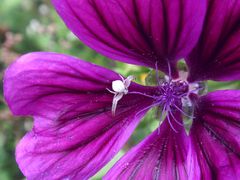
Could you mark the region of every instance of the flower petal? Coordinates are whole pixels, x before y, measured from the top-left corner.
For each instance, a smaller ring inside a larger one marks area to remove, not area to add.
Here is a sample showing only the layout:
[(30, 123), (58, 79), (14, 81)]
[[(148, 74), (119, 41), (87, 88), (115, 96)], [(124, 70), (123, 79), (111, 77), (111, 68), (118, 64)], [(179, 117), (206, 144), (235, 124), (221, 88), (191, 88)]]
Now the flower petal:
[(190, 71), (189, 81), (193, 81), (208, 80), (208, 79), (220, 81), (236, 80), (240, 80), (240, 28), (239, 24), (240, 20), (240, 0), (220, 0), (209, 0), (207, 13), (204, 24), (202, 34), (198, 43), (187, 59)]
[(194, 120), (190, 135), (192, 138), (195, 145), (195, 149), (197, 150), (197, 155), (200, 166), (201, 172), (201, 179), (238, 179), (240, 176), (240, 90), (225, 90), (223, 91), (216, 91), (209, 94), (200, 98), (197, 102), (197, 108), (195, 114), (196, 119)]
[(95, 50), (110, 58), (129, 63), (155, 68), (156, 62), (161, 70), (168, 72), (168, 60), (172, 66), (172, 72), (175, 77), (177, 73), (175, 67), (176, 61), (189, 53), (198, 40), (201, 30), (206, 8), (206, 0), (168, 0), (166, 1), (152, 0), (69, 0), (52, 0), (54, 6), (67, 25), (79, 39)]
[(185, 133), (185, 130), (180, 126), (176, 124), (175, 127), (178, 126), (178, 133), (174, 132), (173, 130), (166, 120), (161, 126), (160, 131), (156, 130), (151, 134), (144, 140), (139, 144), (127, 153), (107, 174), (104, 179), (170, 179), (192, 179), (198, 175), (199, 171), (196, 159), (188, 137)]
[[(26, 135), (20, 142), (17, 147), (16, 154), (16, 159), (19, 166), (24, 175), (29, 179), (62, 179), (66, 178), (73, 179), (87, 179), (92, 176), (106, 164), (122, 147), (132, 133), (141, 118), (145, 112), (141, 112), (138, 117), (135, 112), (140, 112), (143, 107), (139, 102), (136, 106), (127, 106), (119, 108), (120, 113), (113, 117), (110, 111), (106, 112), (102, 112), (94, 115), (90, 115), (84, 118), (71, 120), (64, 124), (37, 118), (35, 120), (35, 126), (33, 130)], [(44, 125), (39, 128), (39, 124), (43, 124), (45, 121)]]
[[(122, 79), (119, 75), (112, 71), (78, 59), (69, 56), (53, 53), (31, 53), (21, 57), (11, 66), (6, 70), (4, 78), (4, 96), (10, 108), (15, 115), (25, 115), (40, 116), (45, 118), (54, 120), (58, 119), (65, 120), (76, 118), (80, 115), (94, 115), (95, 112), (100, 113), (100, 112), (109, 111), (111, 108), (113, 98), (113, 94), (109, 93), (107, 88), (111, 89), (111, 84), (113, 80)], [(140, 91), (145, 88), (132, 82), (130, 89), (136, 91)], [(119, 105), (126, 103), (124, 100), (120, 100)]]
[[(113, 117), (111, 110), (113, 95), (106, 88), (111, 89), (111, 84), (113, 80), (122, 78), (114, 72), (87, 62), (82, 61), (72, 57), (54, 53), (32, 53), (23, 56), (19, 59), (6, 71), (4, 79), (4, 90), (5, 98), (14, 114), (19, 115), (29, 115), (34, 116), (34, 128), (22, 139), (17, 148), (16, 154), (16, 158), (20, 168), (24, 174), (29, 179), (58, 179), (65, 178), (86, 179), (94, 174), (100, 169), (117, 153), (127, 140), (145, 112), (148, 110), (145, 107), (152, 103), (152, 99), (145, 96), (134, 94), (127, 94), (119, 101), (115, 115)], [(129, 91), (144, 93), (147, 87), (143, 87), (134, 83), (130, 83)]]

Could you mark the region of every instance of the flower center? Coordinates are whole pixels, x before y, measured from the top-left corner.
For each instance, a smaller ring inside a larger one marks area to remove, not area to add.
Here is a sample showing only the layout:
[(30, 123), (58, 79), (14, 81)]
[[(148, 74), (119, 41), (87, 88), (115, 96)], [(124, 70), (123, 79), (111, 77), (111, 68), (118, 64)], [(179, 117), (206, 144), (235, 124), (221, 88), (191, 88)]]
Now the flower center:
[[(193, 115), (194, 108), (190, 98), (190, 94), (198, 94), (202, 93), (205, 89), (203, 82), (195, 83), (191, 83), (187, 82), (186, 77), (186, 73), (180, 71), (180, 79), (171, 79), (171, 71), (168, 76), (159, 76), (157, 68), (155, 76), (157, 82), (156, 91), (152, 94), (147, 94), (140, 92), (131, 91), (129, 92), (128, 88), (134, 78), (133, 76), (130, 76), (125, 79), (120, 76), (122, 80), (116, 80), (112, 82), (112, 90), (106, 89), (114, 95), (112, 103), (112, 113), (114, 117), (116, 110), (119, 99), (120, 101), (124, 95), (131, 94), (137, 94), (145, 96), (153, 99), (153, 103), (136, 114), (137, 115), (154, 107), (157, 107), (157, 113), (159, 112), (161, 113), (157, 116), (159, 119), (159, 128), (162, 121), (166, 119), (171, 127), (175, 132), (178, 132), (178, 126), (184, 126), (187, 133), (192, 123)], [(179, 115), (182, 115), (182, 118), (179, 118)]]
[[(164, 119), (167, 119), (172, 129), (176, 132), (178, 131), (174, 128), (174, 124), (177, 124), (183, 126), (182, 122), (175, 118), (175, 113), (178, 111), (186, 116), (190, 116), (188, 114), (183, 111), (183, 106), (187, 106), (191, 105), (190, 98), (189, 100), (188, 96), (190, 92), (189, 84), (185, 81), (181, 80), (174, 80), (167, 78), (166, 79), (168, 80), (166, 80), (162, 83), (158, 85), (158, 90), (157, 95), (153, 104), (155, 106), (159, 109), (161, 113), (159, 119), (161, 124)], [(176, 123), (172, 123), (172, 120), (176, 121), (174, 122)]]
[(159, 86), (159, 91), (160, 97), (159, 95), (158, 100), (160, 104), (163, 103), (168, 105), (171, 106), (171, 104), (178, 104), (182, 103), (180, 102), (183, 97), (187, 96), (189, 91), (189, 87), (187, 82), (179, 80), (177, 81), (170, 80), (172, 81), (166, 82)]

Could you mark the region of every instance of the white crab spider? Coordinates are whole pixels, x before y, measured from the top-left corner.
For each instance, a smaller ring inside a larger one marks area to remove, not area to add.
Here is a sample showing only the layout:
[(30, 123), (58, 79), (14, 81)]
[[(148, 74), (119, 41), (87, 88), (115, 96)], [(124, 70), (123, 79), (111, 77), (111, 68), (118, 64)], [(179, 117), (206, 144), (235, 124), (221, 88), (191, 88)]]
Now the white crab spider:
[(120, 76), (122, 80), (116, 80), (112, 82), (112, 90), (114, 91), (112, 91), (108, 89), (107, 90), (113, 94), (114, 94), (113, 100), (112, 103), (112, 114), (114, 117), (116, 110), (118, 101), (124, 96), (122, 95), (126, 95), (128, 92), (128, 87), (130, 86), (131, 82), (135, 77), (133, 76), (128, 76), (125, 80), (120, 74)]

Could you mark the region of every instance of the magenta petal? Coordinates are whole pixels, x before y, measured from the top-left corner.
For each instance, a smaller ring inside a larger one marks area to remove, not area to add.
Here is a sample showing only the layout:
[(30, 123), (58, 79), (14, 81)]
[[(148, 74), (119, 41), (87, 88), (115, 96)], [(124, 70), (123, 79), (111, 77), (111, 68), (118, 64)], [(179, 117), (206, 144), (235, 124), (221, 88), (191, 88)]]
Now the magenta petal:
[(176, 76), (175, 62), (179, 59), (186, 56), (191, 50), (198, 40), (201, 30), (206, 8), (206, 0), (169, 0), (165, 1), (155, 0), (60, 0), (52, 0), (57, 11), (63, 19), (68, 27), (86, 44), (97, 51), (110, 58), (129, 63), (151, 67), (155, 68), (156, 61), (160, 69), (167, 72), (167, 61), (171, 62), (173, 71)]
[[(80, 118), (110, 110), (112, 105), (113, 94), (109, 93), (106, 88), (111, 89), (111, 84), (113, 80), (121, 79), (119, 75), (112, 71), (78, 59), (69, 56), (53, 53), (31, 53), (23, 56), (7, 69), (4, 78), (4, 96), (10, 108), (15, 115), (26, 115), (39, 116), (54, 120)], [(132, 83), (130, 87), (135, 91), (140, 91), (144, 87)], [(125, 103), (129, 103), (127, 97), (132, 98), (132, 96), (125, 96), (119, 103), (119, 106)]]
[[(138, 112), (144, 107), (141, 103), (134, 106), (127, 106), (119, 108), (120, 113), (114, 117), (112, 117), (111, 112), (104, 112), (89, 116), (82, 119), (69, 120), (65, 125), (52, 122), (45, 119), (35, 119), (35, 126), (33, 130), (26, 135), (20, 142), (17, 147), (16, 154), (16, 159), (19, 166), (24, 175), (29, 179), (70, 179), (87, 179), (92, 176), (106, 164), (123, 146), (137, 125), (144, 112), (136, 116), (136, 112)], [(44, 122), (44, 127), (37, 127)]]
[(197, 155), (201, 171), (201, 179), (221, 179), (225, 180), (234, 179), (238, 179), (240, 176), (240, 90), (226, 90), (224, 91), (217, 91), (209, 94), (200, 98), (197, 103), (197, 107), (195, 115), (196, 119), (194, 120), (190, 135), (191, 135), (197, 151)]
[[(112, 116), (111, 108), (112, 104), (113, 96), (106, 88), (111, 89), (112, 80), (121, 79), (119, 75), (109, 70), (69, 56), (53, 53), (32, 53), (23, 56), (7, 69), (4, 79), (4, 94), (6, 100), (14, 114), (19, 115), (31, 115), (35, 117), (33, 130), (22, 139), (17, 148), (16, 154), (16, 158), (20, 168), (24, 174), (29, 179), (52, 179), (73, 178), (80, 179), (87, 178), (93, 175), (107, 163), (120, 149), (129, 137), (141, 118), (145, 112), (142, 110), (151, 103), (152, 99), (141, 95), (132, 94), (126, 95), (119, 101), (115, 116)], [(145, 88), (132, 82), (128, 91), (136, 91), (144, 93)]]
[(174, 132), (168, 124), (167, 120), (161, 125), (160, 132), (156, 130), (139, 144), (131, 150), (121, 159), (117, 163), (107, 174), (104, 179), (164, 179), (162, 180), (169, 179), (192, 179), (198, 177), (199, 171), (196, 159), (194, 155), (194, 151), (191, 146), (189, 139), (182, 127), (178, 127), (178, 133)]
[(190, 69), (189, 81), (194, 81), (207, 80), (209, 79), (221, 81), (236, 80), (240, 80), (240, 25), (239, 27), (240, 19), (240, 0), (209, 0), (208, 7), (207, 16), (206, 16), (202, 34), (200, 39), (197, 45), (190, 55), (187, 59), (188, 64)]

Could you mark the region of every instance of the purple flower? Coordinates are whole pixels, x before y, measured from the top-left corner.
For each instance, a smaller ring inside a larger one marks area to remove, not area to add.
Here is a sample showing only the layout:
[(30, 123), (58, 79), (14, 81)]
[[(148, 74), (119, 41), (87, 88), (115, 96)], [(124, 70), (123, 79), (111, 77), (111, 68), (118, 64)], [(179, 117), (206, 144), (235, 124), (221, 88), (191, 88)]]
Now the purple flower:
[[(122, 147), (147, 111), (153, 107), (161, 108), (162, 112), (159, 118), (160, 126), (151, 134), (139, 144), (127, 153), (106, 175), (104, 179), (239, 179), (240, 172), (240, 90), (221, 90), (202, 95), (200, 93), (202, 81), (209, 80), (223, 81), (240, 80), (240, 0), (93, 0), (52, 0), (56, 9), (68, 27), (86, 44), (100, 53), (110, 58), (133, 64), (150, 67), (164, 72), (168, 75), (163, 82), (157, 77), (158, 85), (150, 87), (134, 83), (132, 76), (124, 78), (112, 71), (69, 56), (53, 53), (31, 53), (23, 56), (7, 69), (4, 79), (4, 92), (5, 98), (10, 108), (15, 115), (29, 115), (34, 117), (34, 127), (18, 144), (16, 152), (16, 158), (20, 168), (28, 179), (87, 179), (92, 176), (106, 164)], [(183, 79), (179, 74), (176, 64), (181, 57), (185, 59), (189, 72), (187, 79)], [(183, 109), (188, 108), (193, 108), (192, 124), (189, 135), (185, 132), (183, 117), (190, 117)]]

